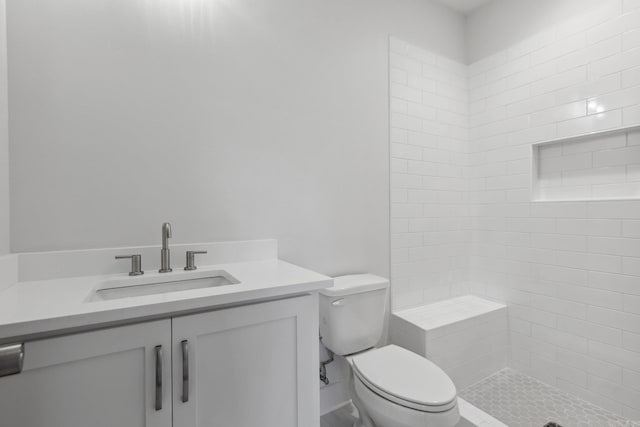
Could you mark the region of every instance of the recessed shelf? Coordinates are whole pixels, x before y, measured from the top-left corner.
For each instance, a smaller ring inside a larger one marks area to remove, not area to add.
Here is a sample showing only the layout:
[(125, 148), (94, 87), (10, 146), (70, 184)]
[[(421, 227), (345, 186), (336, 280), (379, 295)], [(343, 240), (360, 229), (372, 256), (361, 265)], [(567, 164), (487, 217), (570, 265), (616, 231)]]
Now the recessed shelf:
[(635, 199), (640, 198), (640, 126), (622, 128), (539, 143), (532, 145), (532, 201), (618, 200)]

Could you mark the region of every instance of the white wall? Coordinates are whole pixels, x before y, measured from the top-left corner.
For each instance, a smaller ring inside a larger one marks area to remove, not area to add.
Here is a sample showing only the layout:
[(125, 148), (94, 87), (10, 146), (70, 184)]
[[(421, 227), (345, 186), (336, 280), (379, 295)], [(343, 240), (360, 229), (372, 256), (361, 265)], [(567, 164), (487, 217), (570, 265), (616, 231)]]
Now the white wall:
[(0, 0), (0, 255), (8, 253), (10, 249), (10, 229), (9, 216), (10, 212), (9, 203), (10, 199), (9, 194), (9, 157), (8, 128), (7, 73), (7, 40), (5, 6), (5, 0)]
[(467, 67), (463, 63), (455, 62), (392, 36), (390, 57), (391, 167), (391, 254), (392, 306), (394, 310), (417, 306), (450, 297), (467, 293), (469, 249), (468, 156), (468, 104)]
[[(640, 5), (638, 1), (607, 0), (586, 14), (574, 13), (573, 17), (521, 41), (508, 40), (508, 46), (469, 66), (472, 179), (474, 228), (470, 275), (477, 293), (509, 304), (513, 366), (528, 374), (631, 419), (640, 419), (640, 200), (618, 201), (530, 202), (531, 143), (607, 129), (640, 125)], [(505, 15), (498, 13), (484, 20), (484, 32), (476, 27), (476, 36), (491, 32)], [(592, 103), (605, 107), (601, 114), (587, 107)]]
[(462, 17), (436, 4), (422, 0), (391, 1), (203, 0), (8, 0), (10, 104), (12, 251), (23, 251), (152, 244), (159, 243), (161, 221), (172, 221), (175, 242), (278, 238), (281, 257), (328, 274), (365, 271), (388, 276), (388, 129), (387, 44), (391, 32), (459, 60), (465, 55)]
[(601, 4), (601, 0), (494, 0), (467, 16), (466, 28), (466, 43), (468, 51), (468, 63), (472, 63), (477, 61), (506, 48), (546, 29), (596, 5)]

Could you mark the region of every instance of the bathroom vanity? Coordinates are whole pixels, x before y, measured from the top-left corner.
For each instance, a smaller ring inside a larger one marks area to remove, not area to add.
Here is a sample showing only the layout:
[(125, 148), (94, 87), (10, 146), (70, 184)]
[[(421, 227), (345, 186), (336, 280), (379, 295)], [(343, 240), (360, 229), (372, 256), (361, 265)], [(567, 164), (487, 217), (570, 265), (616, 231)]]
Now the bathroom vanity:
[[(110, 250), (100, 250), (95, 253), (55, 253), (55, 263), (41, 254), (23, 254), (17, 262), (17, 277), (60, 276), (37, 280), (20, 280), (0, 292), (0, 349), (16, 345), (24, 359), (17, 374), (0, 376), (0, 425), (10, 427), (114, 427), (156, 427), (273, 426), (286, 427), (318, 425), (318, 338), (317, 290), (332, 285), (332, 279), (277, 259), (275, 242), (267, 240), (259, 250), (236, 250), (231, 257), (216, 244), (208, 244), (211, 258), (202, 260), (197, 271), (176, 271), (170, 283), (225, 276), (224, 285), (204, 281), (200, 287), (130, 296), (127, 289), (135, 287), (125, 273), (70, 277), (64, 265), (73, 256), (96, 260)], [(169, 281), (148, 270), (141, 284), (154, 284), (156, 280)], [(98, 295), (115, 284), (120, 284), (108, 299)], [(215, 258), (226, 262), (206, 265)], [(174, 252), (192, 249), (189, 244)], [(147, 248), (129, 248), (143, 253)]]

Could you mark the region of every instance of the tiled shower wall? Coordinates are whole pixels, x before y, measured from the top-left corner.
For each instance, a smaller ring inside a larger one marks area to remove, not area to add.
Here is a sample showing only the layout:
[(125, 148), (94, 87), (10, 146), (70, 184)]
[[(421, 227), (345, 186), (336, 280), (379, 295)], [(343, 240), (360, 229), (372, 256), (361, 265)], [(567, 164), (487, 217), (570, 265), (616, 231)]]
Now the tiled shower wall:
[(468, 119), (468, 85), (466, 65), (433, 54), (391, 36), (390, 43), (391, 161), (391, 235), (392, 305), (394, 309), (411, 307), (457, 295), (468, 293), (467, 285), (470, 247), (468, 190), (469, 180)]
[(531, 143), (640, 124), (640, 1), (606, 1), (596, 10), (511, 47), (469, 67), (471, 156), (473, 160), (471, 190), (477, 197), (473, 206), (473, 237), (470, 274), (477, 292), (508, 303), (510, 314), (512, 365), (522, 371), (632, 419), (640, 419), (640, 201), (530, 202)]
[[(404, 74), (395, 72), (409, 55), (397, 56), (400, 43), (392, 41), (391, 63), (392, 129), (392, 243), (392, 294), (395, 308), (420, 304), (466, 291), (508, 303), (510, 316), (512, 367), (631, 419), (640, 419), (640, 200), (615, 201), (531, 202), (531, 143), (640, 124), (640, 0), (606, 0), (598, 9), (516, 44), (468, 67), (469, 129), (468, 146), (462, 137), (454, 150), (445, 150), (446, 145), (425, 147), (409, 137), (430, 128), (450, 132), (449, 124), (421, 121), (421, 131), (415, 121), (408, 121), (409, 96), (418, 101), (408, 79), (401, 88)], [(440, 174), (439, 164), (446, 170), (457, 167), (456, 187), (442, 186), (434, 190), (459, 195), (453, 204), (446, 203), (425, 192), (425, 182), (447, 182), (448, 176)], [(423, 148), (436, 148), (456, 156), (442, 157)], [(432, 206), (441, 216), (426, 217)], [(459, 121), (459, 133), (464, 136), (463, 121)], [(436, 134), (429, 144), (446, 136)], [(425, 199), (413, 199), (423, 193)]]

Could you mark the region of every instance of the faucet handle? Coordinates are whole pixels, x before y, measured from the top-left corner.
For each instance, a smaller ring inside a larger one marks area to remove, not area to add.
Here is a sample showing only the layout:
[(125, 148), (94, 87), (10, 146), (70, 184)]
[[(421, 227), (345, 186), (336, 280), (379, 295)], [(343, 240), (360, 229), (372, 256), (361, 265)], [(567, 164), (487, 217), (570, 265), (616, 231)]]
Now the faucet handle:
[(141, 265), (141, 254), (134, 254), (132, 255), (120, 255), (115, 257), (115, 259), (131, 259), (131, 271), (129, 272), (129, 276), (136, 276), (144, 274)]
[(188, 271), (195, 270), (198, 268), (195, 264), (195, 255), (198, 254), (207, 254), (207, 251), (187, 251), (186, 254), (186, 265), (184, 269), (184, 270)]

